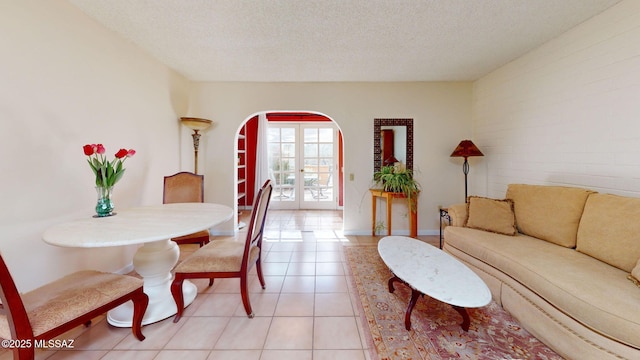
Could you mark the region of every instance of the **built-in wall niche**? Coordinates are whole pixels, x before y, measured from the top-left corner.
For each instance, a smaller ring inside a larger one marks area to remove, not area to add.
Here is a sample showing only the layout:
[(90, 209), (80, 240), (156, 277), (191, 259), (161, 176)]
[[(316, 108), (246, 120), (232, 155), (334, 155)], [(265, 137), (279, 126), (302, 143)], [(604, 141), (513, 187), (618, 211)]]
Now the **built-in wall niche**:
[(404, 164), (407, 169), (413, 170), (413, 119), (374, 119), (374, 172), (379, 171), (381, 167), (389, 164), (385, 163), (394, 159)]

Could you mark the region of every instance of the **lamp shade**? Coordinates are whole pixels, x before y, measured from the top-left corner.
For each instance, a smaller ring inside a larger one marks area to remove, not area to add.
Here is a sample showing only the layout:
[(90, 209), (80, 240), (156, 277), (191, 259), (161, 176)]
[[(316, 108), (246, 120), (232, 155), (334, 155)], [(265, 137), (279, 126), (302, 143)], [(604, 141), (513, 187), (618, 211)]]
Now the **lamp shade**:
[(192, 130), (197, 131), (205, 130), (206, 129), (211, 126), (212, 122), (211, 120), (204, 119), (200, 118), (188, 117), (181, 117), (180, 119), (182, 124), (183, 124)]
[(463, 157), (465, 158), (473, 156), (484, 156), (483, 154), (476, 146), (471, 140), (462, 140), (455, 149), (450, 156), (453, 157)]

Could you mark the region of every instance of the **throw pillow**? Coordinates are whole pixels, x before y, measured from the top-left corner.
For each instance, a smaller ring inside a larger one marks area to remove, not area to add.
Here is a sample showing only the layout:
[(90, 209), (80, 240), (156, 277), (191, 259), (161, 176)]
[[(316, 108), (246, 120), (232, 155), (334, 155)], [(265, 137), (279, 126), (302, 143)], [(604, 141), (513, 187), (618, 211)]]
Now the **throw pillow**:
[(468, 216), (464, 226), (466, 227), (507, 235), (513, 236), (517, 234), (516, 224), (513, 206), (513, 201), (509, 199), (500, 200), (474, 196), (468, 197), (467, 210)]
[(632, 270), (630, 275), (628, 275), (628, 279), (630, 280), (636, 285), (640, 287), (640, 258)]
[(601, 193), (590, 195), (586, 203), (579, 225), (577, 236), (577, 245), (576, 250), (620, 269), (628, 273), (632, 271), (640, 257), (640, 243), (638, 236), (640, 229), (640, 198)]

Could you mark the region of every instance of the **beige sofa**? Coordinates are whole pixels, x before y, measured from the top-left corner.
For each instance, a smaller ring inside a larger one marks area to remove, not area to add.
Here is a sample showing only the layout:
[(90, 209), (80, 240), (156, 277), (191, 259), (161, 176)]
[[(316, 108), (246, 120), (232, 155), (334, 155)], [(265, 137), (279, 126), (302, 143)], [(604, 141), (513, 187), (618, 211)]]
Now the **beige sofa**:
[(496, 200), (470, 196), (468, 203), (449, 207), (452, 226), (445, 227), (443, 249), (464, 262), (486, 282), (492, 293), (494, 300), (521, 322), (524, 328), (564, 357), (570, 359), (640, 359), (640, 289), (631, 273), (638, 277), (640, 270), (640, 199), (593, 192), (585, 189), (567, 187), (513, 184), (508, 187), (505, 199)]

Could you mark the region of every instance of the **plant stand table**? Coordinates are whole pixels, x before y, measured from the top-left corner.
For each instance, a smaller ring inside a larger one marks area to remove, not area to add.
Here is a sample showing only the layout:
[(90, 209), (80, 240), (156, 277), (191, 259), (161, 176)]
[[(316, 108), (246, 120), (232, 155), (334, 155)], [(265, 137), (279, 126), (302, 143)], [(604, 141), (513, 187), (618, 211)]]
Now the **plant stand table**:
[[(398, 198), (406, 198), (404, 193), (389, 192), (378, 189), (370, 189), (372, 197), (372, 236), (375, 236), (376, 218), (377, 207), (376, 200), (378, 197), (386, 199), (387, 235), (390, 236), (392, 231), (392, 207), (393, 199)], [(410, 215), (409, 216), (410, 237), (415, 238), (417, 237), (417, 209), (418, 205), (417, 196), (413, 199), (414, 203), (413, 207), (407, 198), (407, 204)]]

